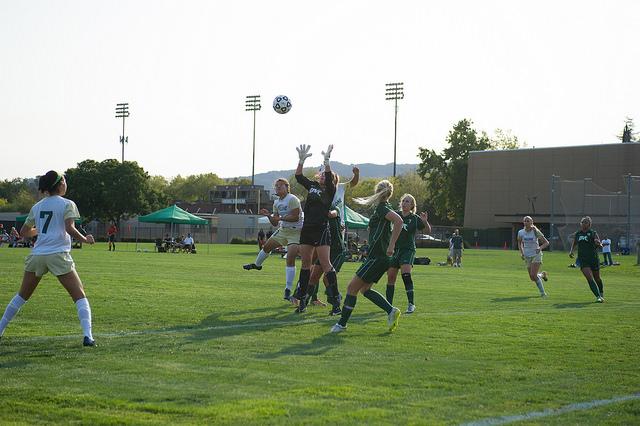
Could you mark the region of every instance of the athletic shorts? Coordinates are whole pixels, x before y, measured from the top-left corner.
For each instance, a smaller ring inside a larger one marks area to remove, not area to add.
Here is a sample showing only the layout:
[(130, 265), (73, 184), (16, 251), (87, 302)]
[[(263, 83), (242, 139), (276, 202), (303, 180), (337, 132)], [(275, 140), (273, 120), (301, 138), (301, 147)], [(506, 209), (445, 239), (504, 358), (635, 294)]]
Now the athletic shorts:
[(542, 252), (540, 252), (533, 256), (525, 256), (524, 259), (527, 267), (528, 267), (532, 266), (530, 265), (536, 263), (538, 264), (542, 264)]
[(304, 224), (300, 234), (300, 244), (309, 245), (316, 247), (321, 246), (331, 246), (331, 240), (330, 231), (328, 223), (321, 225), (308, 225)]
[(592, 258), (588, 259), (584, 259), (578, 258), (576, 262), (575, 262), (578, 267), (582, 269), (587, 267), (591, 269), (593, 271), (599, 271), (600, 267), (599, 260), (598, 258), (594, 259)]
[[(341, 249), (335, 249), (332, 247), (330, 251), (330, 261), (332, 265), (336, 272), (340, 271), (341, 267), (344, 263), (346, 258), (345, 252)], [(319, 259), (314, 260), (314, 265), (320, 265)]]
[(389, 267), (389, 257), (385, 256), (383, 257), (375, 258), (369, 257), (356, 272), (356, 275), (361, 278), (364, 282), (369, 284), (378, 282), (380, 278), (385, 275)]
[(451, 249), (451, 256), (454, 258), (458, 257), (462, 257), (462, 249), (458, 249), (455, 248)]
[(415, 257), (415, 250), (409, 249), (398, 249), (394, 251), (394, 255), (390, 258), (389, 265), (390, 268), (399, 268), (405, 264), (413, 265)]
[(56, 276), (61, 276), (75, 270), (75, 265), (70, 253), (63, 252), (61, 253), (57, 253), (45, 255), (28, 255), (25, 260), (25, 272), (34, 272), (36, 276), (40, 277), (49, 272)]
[(282, 246), (287, 246), (293, 244), (299, 244), (300, 240), (300, 228), (287, 228), (281, 227), (276, 230), (269, 239), (274, 240)]
[(115, 234), (112, 234), (108, 236), (108, 241), (111, 242), (115, 242)]

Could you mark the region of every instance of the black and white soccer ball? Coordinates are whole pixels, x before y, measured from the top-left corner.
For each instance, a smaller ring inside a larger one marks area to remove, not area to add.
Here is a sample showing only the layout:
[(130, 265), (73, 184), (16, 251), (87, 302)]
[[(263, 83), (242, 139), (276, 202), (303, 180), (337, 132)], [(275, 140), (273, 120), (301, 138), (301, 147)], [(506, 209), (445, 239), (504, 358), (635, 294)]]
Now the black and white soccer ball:
[(279, 95), (274, 98), (273, 104), (273, 108), (277, 113), (281, 114), (285, 114), (291, 110), (292, 106), (291, 99), (283, 95)]

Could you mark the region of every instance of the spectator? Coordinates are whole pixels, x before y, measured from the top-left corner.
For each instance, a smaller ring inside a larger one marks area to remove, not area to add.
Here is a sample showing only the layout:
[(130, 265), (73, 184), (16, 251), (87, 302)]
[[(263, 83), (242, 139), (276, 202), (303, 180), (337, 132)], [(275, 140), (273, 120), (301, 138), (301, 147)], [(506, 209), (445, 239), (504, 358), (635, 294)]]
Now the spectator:
[(116, 228), (115, 222), (111, 222), (111, 223), (107, 231), (108, 249), (108, 251), (116, 250), (115, 243), (116, 235), (118, 231), (117, 226)]
[(11, 247), (10, 238), (9, 234), (2, 228), (1, 230), (0, 228), (0, 248), (4, 243), (8, 243), (9, 247)]
[(453, 260), (453, 267), (461, 267), (461, 260), (463, 249), (463, 238), (459, 235), (459, 231), (457, 228), (450, 240), (452, 256)]
[(605, 266), (612, 266), (613, 264), (611, 253), (611, 241), (606, 234), (602, 240), (601, 240), (604, 263)]
[(258, 240), (259, 250), (261, 250), (264, 245), (266, 240), (265, 238), (265, 234), (263, 230), (264, 229), (260, 229), (258, 233)]
[(187, 251), (187, 252), (191, 253), (195, 252), (195, 247), (194, 240), (191, 234), (192, 233), (188, 233), (186, 239), (185, 237), (182, 243), (183, 245), (183, 250)]

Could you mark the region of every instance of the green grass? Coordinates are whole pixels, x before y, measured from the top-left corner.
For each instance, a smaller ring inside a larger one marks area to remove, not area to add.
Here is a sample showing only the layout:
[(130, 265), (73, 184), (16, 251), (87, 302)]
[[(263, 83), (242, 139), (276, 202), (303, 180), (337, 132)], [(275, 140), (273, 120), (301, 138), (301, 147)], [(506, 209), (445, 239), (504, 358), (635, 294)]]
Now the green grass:
[[(569, 269), (566, 253), (546, 253), (544, 268), (550, 272), (549, 299), (539, 298), (516, 251), (466, 250), (463, 268), (415, 266), (417, 313), (402, 316), (397, 332), (386, 333), (386, 315), (361, 296), (345, 334), (327, 334), (335, 319), (327, 316), (328, 309), (312, 308), (298, 316), (281, 298), (284, 281), (284, 260), (272, 255), (262, 271), (243, 271), (240, 266), (255, 257), (255, 247), (215, 245), (194, 255), (107, 251), (104, 243), (72, 252), (92, 306), (97, 348), (83, 348), (75, 307), (56, 279), (48, 275), (8, 328), (0, 344), (0, 424), (47, 423), (136, 424), (156, 423), (277, 424), (455, 424), (558, 408), (571, 404), (640, 393), (640, 336), (640, 268), (631, 257), (616, 257), (623, 265), (602, 270), (607, 303), (597, 305), (578, 269)], [(640, 399), (536, 419), (523, 423), (580, 424), (636, 424), (640, 422)], [(18, 290), (26, 250), (0, 248), (0, 310)], [(342, 291), (358, 265), (348, 262), (338, 276)], [(406, 301), (401, 281), (396, 291), (395, 304), (405, 311)], [(418, 250), (438, 262), (446, 257), (444, 250)], [(376, 288), (384, 294), (384, 280)]]

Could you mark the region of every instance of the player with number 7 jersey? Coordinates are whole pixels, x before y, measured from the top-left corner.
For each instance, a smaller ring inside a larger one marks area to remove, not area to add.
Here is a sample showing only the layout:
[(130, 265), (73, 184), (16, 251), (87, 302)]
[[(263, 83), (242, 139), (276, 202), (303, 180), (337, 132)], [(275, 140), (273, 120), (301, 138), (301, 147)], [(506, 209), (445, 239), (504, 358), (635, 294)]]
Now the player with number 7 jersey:
[(83, 346), (96, 346), (92, 336), (91, 309), (81, 281), (75, 269), (75, 264), (70, 255), (72, 237), (84, 243), (93, 244), (94, 240), (92, 235), (83, 236), (75, 227), (75, 219), (81, 217), (74, 202), (63, 197), (66, 193), (67, 184), (64, 176), (56, 171), (49, 171), (39, 179), (38, 188), (46, 196), (32, 207), (20, 232), (24, 239), (37, 235), (37, 240), (31, 253), (26, 257), (23, 279), (20, 289), (9, 303), (0, 321), (0, 338), (9, 323), (31, 296), (46, 273), (51, 272), (68, 292), (76, 306), (80, 323), (84, 335)]

